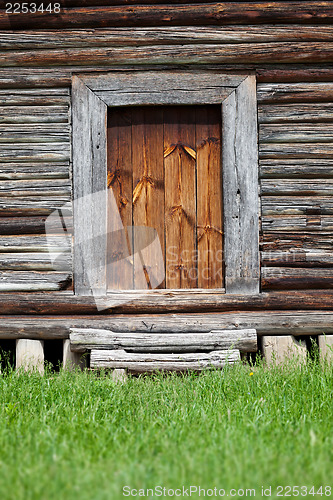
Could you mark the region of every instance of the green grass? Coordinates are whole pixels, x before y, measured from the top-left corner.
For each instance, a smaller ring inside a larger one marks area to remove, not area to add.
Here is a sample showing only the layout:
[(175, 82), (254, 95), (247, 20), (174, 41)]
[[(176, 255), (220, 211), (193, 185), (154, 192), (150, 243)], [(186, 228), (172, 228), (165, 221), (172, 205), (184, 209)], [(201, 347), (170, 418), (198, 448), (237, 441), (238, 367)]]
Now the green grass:
[(313, 361), (305, 367), (289, 366), (268, 370), (261, 366), (253, 368), (243, 365), (197, 375), (130, 378), (127, 384), (114, 384), (107, 374), (73, 373), (19, 375), (10, 370), (0, 376), (0, 500), (52, 500), (107, 500), (123, 498), (122, 489), (125, 485), (135, 488), (153, 488), (159, 484), (169, 489), (198, 484), (203, 488), (256, 489), (256, 498), (261, 498), (261, 487), (273, 486), (271, 498), (277, 498), (274, 492), (277, 485), (332, 486), (333, 440), (333, 369), (328, 366), (321, 367)]

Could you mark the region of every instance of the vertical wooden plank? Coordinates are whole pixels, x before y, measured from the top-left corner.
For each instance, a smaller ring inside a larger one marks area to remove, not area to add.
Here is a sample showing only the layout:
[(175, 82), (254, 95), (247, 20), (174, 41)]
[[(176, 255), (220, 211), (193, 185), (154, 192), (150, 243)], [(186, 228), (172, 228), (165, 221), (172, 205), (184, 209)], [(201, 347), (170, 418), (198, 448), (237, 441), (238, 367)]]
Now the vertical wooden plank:
[(165, 180), (165, 206), (166, 228), (166, 288), (197, 288), (196, 243), (196, 174), (195, 131), (195, 108), (175, 107), (165, 108), (164, 117), (164, 158)]
[[(154, 288), (157, 282), (156, 277), (160, 275), (161, 259), (159, 259), (159, 247), (164, 255), (164, 173), (163, 150), (163, 108), (140, 107), (133, 109), (132, 122), (132, 148), (133, 170), (133, 225), (135, 226), (133, 242), (134, 264), (134, 289), (141, 289)], [(158, 246), (158, 240), (153, 244), (155, 234), (157, 233), (161, 247)], [(164, 282), (159, 287), (164, 288)]]
[(256, 96), (256, 83), (255, 76), (248, 76), (238, 87), (222, 104), (222, 144), (224, 219), (225, 284), (227, 293), (233, 293), (250, 294), (259, 292), (259, 208), (258, 183), (257, 113)]
[(318, 337), (319, 349), (319, 355), (321, 360), (325, 362), (332, 363), (333, 363), (333, 335), (319, 335)]
[(75, 293), (81, 295), (106, 295), (106, 232), (107, 192), (106, 188), (107, 178), (106, 145), (107, 113), (107, 107), (78, 77), (74, 76), (72, 90), (73, 170), (73, 176), (74, 198), (73, 203), (74, 225), (74, 285)]
[(107, 249), (107, 289), (133, 289), (133, 261), (130, 256), (132, 252), (132, 243), (129, 238), (131, 233), (127, 228), (132, 226), (132, 180), (131, 119), (131, 110), (119, 108), (111, 109), (108, 114), (107, 146), (108, 180), (109, 197)]
[(203, 106), (196, 108), (196, 141), (197, 163), (197, 219), (198, 287), (207, 289), (223, 287), (222, 218), (222, 182), (221, 159), (221, 111), (219, 107)]
[(299, 363), (305, 363), (307, 356), (306, 341), (299, 341), (293, 336), (287, 335), (285, 336), (262, 336), (263, 353), (265, 360), (268, 365), (280, 364), (289, 360)]
[(71, 370), (76, 368), (74, 367), (80, 368), (82, 369), (86, 367), (86, 358), (81, 355), (80, 353), (71, 351), (70, 343), (70, 339), (64, 339), (63, 342), (63, 369)]
[(21, 368), (25, 371), (39, 371), (42, 375), (44, 372), (44, 341), (37, 340), (23, 339), (17, 339), (16, 342), (16, 370)]

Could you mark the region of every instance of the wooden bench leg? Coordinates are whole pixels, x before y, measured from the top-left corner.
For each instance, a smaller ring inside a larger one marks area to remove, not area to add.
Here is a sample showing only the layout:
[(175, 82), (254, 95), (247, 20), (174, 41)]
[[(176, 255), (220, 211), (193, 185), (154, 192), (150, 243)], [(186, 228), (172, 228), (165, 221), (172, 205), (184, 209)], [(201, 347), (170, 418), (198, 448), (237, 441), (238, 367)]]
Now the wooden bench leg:
[(32, 371), (36, 370), (43, 374), (44, 372), (44, 341), (37, 340), (23, 339), (17, 339), (16, 342), (16, 369), (22, 368), (26, 371)]
[(305, 340), (300, 342), (293, 336), (263, 336), (262, 338), (263, 352), (267, 365), (280, 364), (291, 359), (295, 359), (295, 362), (302, 363), (306, 363), (307, 352)]
[(333, 335), (319, 335), (318, 337), (319, 349), (319, 355), (321, 360), (331, 363), (333, 362)]
[(64, 369), (68, 369), (70, 370), (76, 368), (74, 367), (78, 367), (83, 370), (86, 366), (86, 359), (82, 354), (75, 352), (71, 351), (70, 344), (70, 340), (66, 338), (63, 342), (63, 367)]

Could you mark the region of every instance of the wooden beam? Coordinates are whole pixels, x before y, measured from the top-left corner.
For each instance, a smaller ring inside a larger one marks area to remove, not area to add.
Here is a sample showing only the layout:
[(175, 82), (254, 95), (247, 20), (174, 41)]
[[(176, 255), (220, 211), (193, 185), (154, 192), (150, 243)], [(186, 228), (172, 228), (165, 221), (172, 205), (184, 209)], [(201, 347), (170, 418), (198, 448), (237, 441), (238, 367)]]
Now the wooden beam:
[(239, 330), (235, 331), (227, 330), (215, 330), (208, 333), (192, 333), (180, 334), (176, 332), (167, 334), (119, 333), (118, 334), (108, 330), (86, 329), (73, 329), (70, 334), (71, 350), (77, 352), (82, 352), (93, 349), (123, 349), (129, 352), (146, 352), (155, 353), (167, 352), (171, 353), (184, 352), (199, 352), (218, 350), (237, 349), (243, 352), (257, 352), (257, 335), (255, 330)]
[[(227, 295), (221, 292), (193, 290), (189, 291), (154, 290), (147, 293), (113, 293), (103, 298), (99, 298), (99, 304), (101, 308), (104, 300), (105, 312), (136, 314), (154, 314), (166, 312), (182, 313), (199, 312), (255, 311), (276, 310), (296, 310), (301, 308), (305, 310), (333, 310), (333, 290), (289, 291), (264, 293), (253, 295)], [(0, 309), (2, 315), (50, 315), (61, 316), (93, 315), (98, 312), (94, 297), (75, 296), (70, 292), (44, 293), (4, 293), (0, 294)]]
[(277, 337), (273, 336), (268, 337), (264, 336), (262, 340), (263, 344), (263, 353), (266, 363), (270, 366), (287, 362), (300, 363), (302, 364), (306, 362), (307, 354), (306, 344), (305, 341), (299, 341), (290, 335), (288, 336), (281, 336)]
[(120, 26), (207, 25), (282, 23), (291, 23), (312, 24), (323, 23), (330, 24), (333, 19), (333, 8), (331, 2), (327, 1), (318, 2), (314, 1), (305, 1), (301, 3), (297, 1), (281, 2), (225, 2), (184, 5), (157, 5), (111, 6), (62, 8), (60, 20), (58, 14), (51, 13), (46, 16), (40, 13), (16, 14), (6, 14), (4, 10), (0, 14), (0, 29), (40, 29), (41, 23), (44, 29), (57, 28), (91, 28)]
[(44, 343), (42, 340), (20, 339), (16, 339), (16, 369), (22, 369), (27, 372), (35, 371), (35, 370), (42, 374), (44, 373)]
[(170, 314), (154, 315), (150, 314), (142, 315), (128, 315), (54, 316), (33, 316), (29, 315), (12, 317), (8, 316), (0, 316), (0, 338), (5, 339), (25, 338), (36, 339), (69, 338), (71, 328), (86, 328), (109, 329), (115, 332), (160, 333), (171, 333), (176, 331), (180, 333), (195, 332), (209, 332), (215, 329), (256, 329), (259, 335), (313, 335), (320, 334), (324, 331), (328, 334), (333, 334), (333, 310), (327, 311), (320, 310), (312, 311), (299, 310), (285, 311), (274, 311), (268, 310), (263, 312), (259, 311), (245, 312), (226, 312), (219, 314), (204, 313), (198, 314)]

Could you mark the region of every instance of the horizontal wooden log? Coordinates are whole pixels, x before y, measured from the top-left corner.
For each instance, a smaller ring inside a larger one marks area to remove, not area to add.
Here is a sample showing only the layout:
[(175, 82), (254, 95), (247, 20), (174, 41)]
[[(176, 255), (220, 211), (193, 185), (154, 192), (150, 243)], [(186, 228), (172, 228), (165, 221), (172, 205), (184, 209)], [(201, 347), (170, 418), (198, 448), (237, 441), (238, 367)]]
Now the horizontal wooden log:
[(68, 205), (71, 201), (71, 196), (69, 192), (67, 195), (51, 196), (44, 197), (46, 196), (14, 197), (0, 197), (0, 216), (11, 216), (48, 215), (52, 213), (55, 209), (61, 208), (64, 204)]
[(16, 252), (70, 252), (71, 248), (69, 243), (63, 235), (52, 235), (52, 245), (45, 235), (36, 235), (26, 236), (14, 235), (12, 236), (0, 236), (0, 253), (9, 252), (9, 253)]
[(322, 334), (323, 331), (329, 334), (333, 333), (333, 312), (320, 310), (312, 311), (293, 310), (289, 311), (276, 311), (269, 310), (262, 312), (228, 312), (217, 314), (189, 314), (135, 315), (61, 316), (0, 316), (0, 338), (4, 339), (25, 338), (37, 339), (58, 338), (69, 338), (71, 328), (88, 328), (109, 329), (115, 332), (158, 333), (166, 333), (176, 331), (180, 333), (193, 332), (208, 332), (216, 328), (231, 329), (256, 329), (259, 335), (278, 335), (282, 334), (305, 335), (311, 335)]
[(0, 277), (0, 292), (12, 292), (19, 291), (23, 292), (38, 291), (51, 291), (64, 290), (70, 288), (72, 284), (72, 276), (67, 272), (63, 273), (61, 272), (19, 271), (2, 271)]
[(66, 143), (70, 141), (70, 126), (66, 124), (44, 124), (40, 125), (27, 123), (25, 124), (10, 124), (0, 125), (0, 143), (54, 143)]
[(262, 196), (261, 199), (262, 215), (266, 216), (275, 215), (307, 215), (309, 220), (315, 223), (317, 217), (323, 215), (333, 215), (333, 200), (331, 196), (284, 196), (275, 195), (277, 196)]
[(183, 26), (144, 28), (120, 28), (93, 30), (69, 30), (63, 31), (59, 30), (39, 31), (2, 31), (0, 45), (1, 50), (53, 49), (93, 47), (138, 46), (142, 45), (173, 44), (181, 44), (254, 43), (279, 42), (331, 42), (333, 38), (333, 29), (331, 25), (285, 25), (259, 25), (243, 26), (239, 25), (233, 26)]
[(286, 83), (293, 82), (297, 83), (302, 82), (319, 82), (332, 81), (333, 72), (333, 68), (324, 65), (315, 67), (307, 65), (289, 65), (281, 66), (276, 64), (274, 65), (262, 65), (256, 69), (257, 83)]
[(325, 232), (333, 230), (333, 217), (317, 215), (313, 216), (294, 216), (292, 215), (288, 216), (285, 215), (281, 216), (262, 216), (262, 230), (270, 232), (281, 232), (288, 231), (292, 232), (303, 231), (309, 231), (313, 232), (320, 231)]
[[(333, 42), (278, 42), (269, 44), (264, 43), (242, 44), (201, 44), (157, 45), (126, 47), (103, 47), (60, 50), (56, 49), (40, 50), (4, 51), (0, 53), (0, 67), (7, 67), (20, 66), (24, 67), (53, 66), (90, 66), (93, 60), (96, 66), (107, 66), (111, 64), (141, 64), (145, 61), (149, 64), (200, 64), (215, 64), (232, 63), (239, 64), (256, 63), (328, 63), (333, 61)], [(260, 84), (258, 91), (259, 102), (288, 102), (296, 100), (301, 101), (328, 101), (332, 99), (332, 87), (330, 83), (319, 84), (315, 83), (310, 83), (302, 85), (290, 83), (285, 85), (275, 84), (277, 89), (270, 90), (269, 84)], [(279, 91), (280, 87), (285, 89)]]
[(44, 89), (12, 89), (9, 91), (0, 90), (0, 106), (35, 106), (66, 105), (70, 105), (69, 89), (65, 88), (66, 89), (51, 89), (48, 91)]
[[(99, 298), (98, 303), (103, 311), (103, 304), (106, 312), (134, 314), (149, 314), (171, 312), (180, 313), (189, 312), (222, 312), (242, 310), (247, 311), (279, 310), (283, 309), (290, 310), (296, 310), (301, 307), (305, 310), (333, 310), (333, 292), (329, 290), (319, 290), (308, 292), (273, 292), (247, 296), (241, 295), (227, 295), (223, 293), (211, 291), (189, 291), (154, 290), (147, 293), (110, 293), (107, 298)], [(92, 315), (97, 313), (97, 306), (94, 297), (75, 296), (70, 292), (59, 292), (55, 293), (31, 293), (27, 294), (19, 293), (0, 293), (0, 309), (2, 315)]]
[(333, 288), (333, 268), (327, 269), (317, 268), (313, 269), (305, 268), (277, 267), (262, 267), (261, 272), (261, 281), (262, 289), (267, 290), (277, 290), (281, 289), (285, 290), (296, 289), (314, 289)]
[(85, 329), (73, 329), (70, 334), (71, 350), (73, 351), (82, 352), (93, 349), (123, 349), (129, 352), (154, 353), (169, 352), (173, 353), (186, 352), (191, 353), (218, 350), (238, 349), (242, 352), (257, 352), (257, 335), (255, 330), (238, 330), (234, 331), (226, 330), (212, 331), (208, 333), (194, 333), (178, 334), (177, 332), (165, 334), (145, 334), (117, 333), (107, 330)]
[(311, 124), (305, 124), (299, 123), (296, 128), (295, 125), (279, 124), (265, 125), (261, 125), (259, 129), (259, 140), (263, 143), (320, 143), (333, 142), (333, 124), (324, 123), (322, 124), (315, 123)]
[(286, 232), (281, 232), (277, 233), (265, 231), (262, 236), (261, 247), (263, 251), (274, 251), (278, 250), (281, 251), (302, 250), (306, 251), (323, 250), (332, 250), (333, 240), (333, 236), (331, 232), (326, 233), (323, 231), (318, 233), (314, 232), (309, 228), (307, 232), (296, 233)]
[[(48, 217), (44, 216), (22, 217), (14, 217), (0, 217), (0, 235), (14, 235), (43, 234), (45, 231), (45, 223)], [(63, 221), (67, 230), (69, 233), (69, 235), (73, 225), (72, 217), (67, 217), (63, 217)], [(49, 225), (50, 231), (51, 227), (50, 221), (49, 220)]]
[(159, 371), (183, 371), (192, 370), (199, 371), (207, 369), (215, 369), (222, 368), (226, 365), (240, 361), (240, 354), (238, 350), (222, 351), (215, 351), (208, 353), (200, 353), (162, 354), (148, 354), (130, 353), (120, 350), (92, 350), (90, 357), (90, 367), (97, 369), (126, 369), (132, 372), (141, 373)]
[[(26, 180), (2, 181), (1, 190), (1, 196), (5, 197), (46, 196), (44, 197), (57, 195), (61, 196), (71, 193), (71, 184), (69, 179), (46, 179), (44, 180)], [(1, 147), (0, 149), (0, 159), (1, 157)]]
[(333, 183), (331, 179), (310, 180), (296, 179), (288, 180), (290, 179), (262, 179), (260, 186), (262, 195), (275, 195), (283, 196), (281, 195), (314, 196), (331, 196), (333, 193)]
[(208, 25), (242, 24), (285, 23), (315, 24), (320, 23), (330, 24), (333, 19), (333, 9), (331, 3), (327, 1), (323, 2), (303, 1), (301, 7), (298, 1), (281, 2), (226, 2), (184, 5), (157, 5), (114, 6), (61, 8), (61, 21), (58, 14), (50, 14), (46, 16), (40, 13), (16, 14), (7, 15), (3, 10), (0, 14), (0, 29), (8, 30), (19, 29), (40, 29), (42, 23), (44, 29), (55, 28), (91, 28), (121, 26)]
[(333, 159), (307, 158), (305, 159), (269, 159), (260, 161), (259, 170), (261, 178), (304, 178), (302, 179), (311, 178), (329, 178), (333, 177)]
[(321, 144), (313, 143), (295, 143), (291, 144), (287, 143), (280, 144), (274, 143), (261, 143), (259, 146), (259, 155), (260, 159), (271, 158), (307, 158), (311, 157), (320, 158), (333, 158), (333, 143), (325, 143)]
[(54, 162), (50, 163), (32, 162), (7, 162), (0, 165), (0, 180), (22, 180), (35, 179), (42, 180), (40, 179), (69, 178), (70, 172), (70, 165), (68, 161), (66, 162)]
[(273, 266), (288, 267), (333, 267), (333, 252), (323, 251), (319, 252), (309, 251), (288, 251), (290, 252), (282, 251), (269, 251), (265, 252), (261, 252), (261, 261), (263, 266), (269, 267)]
[(69, 123), (69, 113), (68, 106), (58, 106), (2, 106), (0, 109), (0, 123)]
[(305, 102), (331, 102), (333, 99), (333, 83), (328, 82), (324, 83), (314, 82), (316, 83), (272, 83), (258, 84), (257, 89), (257, 97), (259, 103), (272, 103)]
[(9, 253), (1, 254), (0, 267), (1, 271), (56, 271), (71, 273), (72, 269), (72, 257), (69, 252), (60, 254), (46, 253), (31, 253), (23, 252), (21, 253), (17, 252), (15, 253)]
[(258, 105), (258, 120), (260, 124), (267, 123), (302, 122), (302, 121), (313, 122), (326, 122), (333, 121), (333, 108), (331, 103), (294, 103), (296, 104), (266, 105)]

